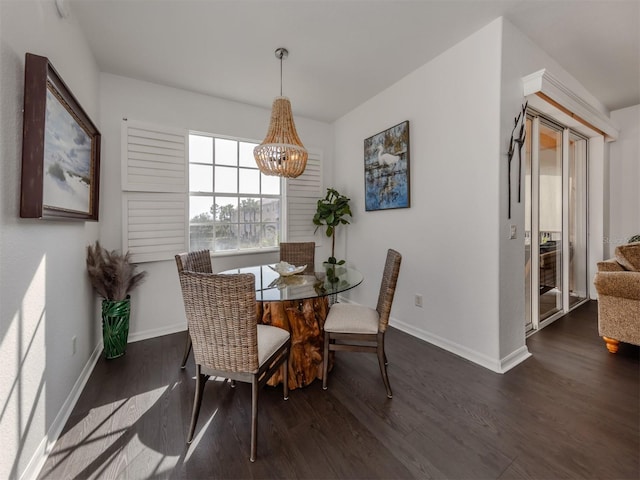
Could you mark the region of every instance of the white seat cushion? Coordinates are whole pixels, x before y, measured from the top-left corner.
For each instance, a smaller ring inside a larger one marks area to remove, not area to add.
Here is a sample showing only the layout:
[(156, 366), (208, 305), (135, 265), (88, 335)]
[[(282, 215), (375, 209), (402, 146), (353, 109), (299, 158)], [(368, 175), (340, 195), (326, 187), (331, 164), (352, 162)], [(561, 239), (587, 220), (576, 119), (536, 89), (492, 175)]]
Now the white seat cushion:
[(257, 324), (258, 350), (258, 360), (260, 366), (289, 339), (290, 335), (286, 330), (278, 327), (267, 325)]
[(378, 333), (379, 316), (377, 311), (372, 308), (360, 305), (340, 303), (335, 303), (330, 309), (324, 325), (324, 330), (329, 332), (338, 333), (355, 333), (374, 334)]

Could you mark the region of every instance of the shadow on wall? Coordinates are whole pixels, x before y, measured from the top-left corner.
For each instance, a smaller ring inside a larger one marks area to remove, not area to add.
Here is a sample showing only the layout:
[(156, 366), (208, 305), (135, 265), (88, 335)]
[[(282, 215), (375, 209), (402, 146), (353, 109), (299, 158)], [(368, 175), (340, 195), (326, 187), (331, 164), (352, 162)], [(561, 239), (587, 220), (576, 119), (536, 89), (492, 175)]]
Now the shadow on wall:
[[(19, 218), (21, 172), (24, 74), (24, 56), (13, 50), (3, 38), (0, 42), (0, 360), (0, 441), (5, 447), (0, 458), (0, 478), (18, 478), (23, 475), (32, 458), (47, 441), (47, 435), (94, 347), (99, 320), (86, 321), (95, 309), (95, 302), (84, 274), (84, 246), (87, 235), (97, 233), (97, 227), (86, 228), (84, 222), (47, 222)], [(75, 356), (71, 351), (71, 335), (77, 336), (77, 349)]]
[[(35, 348), (42, 350), (42, 344), (34, 345), (36, 336), (43, 331), (44, 314), (42, 310), (26, 341), (23, 327), (25, 314), (21, 305), (23, 298), (10, 295), (7, 286), (12, 285), (11, 291), (19, 290), (25, 292), (28, 286), (24, 285), (16, 287), (15, 282), (20, 280), (14, 277), (14, 266), (6, 252), (13, 243), (11, 233), (18, 226), (17, 214), (18, 210), (22, 122), (22, 97), (17, 98), (16, 92), (22, 92), (23, 82), (23, 61), (4, 42), (0, 42), (0, 124), (0, 315), (0, 356), (3, 360), (5, 370), (0, 390), (0, 439), (14, 445), (17, 451), (9, 451), (0, 462), (0, 476), (15, 477), (28, 428), (33, 420), (34, 409), (25, 415), (21, 410), (24, 396), (22, 381), (27, 355), (24, 350)], [(39, 399), (44, 388), (44, 380), (43, 378), (29, 390), (35, 390), (35, 399)], [(36, 272), (38, 261), (29, 271)], [(13, 465), (7, 464), (13, 460)]]
[[(94, 347), (93, 341), (99, 328), (99, 314), (92, 318), (93, 295), (81, 292), (77, 296), (72, 293), (83, 281), (61, 283), (58, 272), (62, 270), (58, 262), (70, 263), (72, 273), (81, 270), (77, 262), (61, 259), (51, 260), (52, 253), (33, 254), (33, 264), (39, 260), (38, 264), (27, 267), (24, 263), (8, 269), (4, 258), (2, 272), (20, 269), (20, 275), (16, 275), (17, 283), (10, 288), (13, 292), (9, 301), (2, 299), (2, 336), (0, 343), (0, 352), (7, 378), (0, 387), (0, 422), (2, 439), (9, 442), (9, 449), (3, 457), (3, 462), (13, 460), (13, 465), (1, 465), (0, 477), (20, 478), (32, 458), (39, 459), (42, 452), (37, 447), (47, 447), (51, 439), (47, 434), (61, 427), (59, 415)], [(61, 299), (60, 289), (69, 285), (69, 297)], [(78, 342), (71, 351), (71, 331)], [(62, 256), (72, 257), (69, 252), (62, 251)]]

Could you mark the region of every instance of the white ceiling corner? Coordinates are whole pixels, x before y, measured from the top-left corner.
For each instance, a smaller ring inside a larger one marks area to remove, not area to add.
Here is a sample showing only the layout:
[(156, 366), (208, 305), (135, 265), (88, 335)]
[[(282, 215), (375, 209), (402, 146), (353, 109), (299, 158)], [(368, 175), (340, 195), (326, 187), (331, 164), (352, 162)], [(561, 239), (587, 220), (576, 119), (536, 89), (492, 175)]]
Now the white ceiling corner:
[(279, 63), (273, 51), (282, 45), (291, 52), (283, 67), (283, 94), (291, 98), (295, 114), (328, 122), (333, 121), (418, 68), (499, 16), (504, 16), (557, 61), (608, 109), (613, 110), (640, 103), (640, 0), (594, 0), (578, 2), (567, 0), (214, 0), (65, 0), (65, 6), (82, 28), (101, 71), (148, 81), (268, 108), (280, 89)]

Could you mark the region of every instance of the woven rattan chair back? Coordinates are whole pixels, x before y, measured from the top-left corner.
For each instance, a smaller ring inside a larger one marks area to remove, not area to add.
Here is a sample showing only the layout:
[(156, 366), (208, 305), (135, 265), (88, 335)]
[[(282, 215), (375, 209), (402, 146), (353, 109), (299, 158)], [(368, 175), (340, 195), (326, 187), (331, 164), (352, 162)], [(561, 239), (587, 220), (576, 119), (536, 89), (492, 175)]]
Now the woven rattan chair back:
[(280, 245), (280, 261), (285, 261), (296, 266), (307, 265), (306, 269), (304, 271), (305, 274), (313, 274), (315, 270), (315, 242), (282, 242)]
[(244, 274), (222, 275), (185, 271), (179, 273), (189, 330), (193, 344), (194, 359), (197, 364), (212, 370), (253, 373), (258, 371), (258, 352), (255, 279), (254, 274)]
[(204, 273), (212, 273), (212, 264), (209, 250), (200, 250), (186, 253), (182, 253), (175, 256), (177, 267), (179, 273), (185, 270), (190, 271)]
[[(212, 273), (212, 262), (209, 250), (197, 250), (199, 251), (187, 252), (175, 255), (175, 259), (177, 268), (179, 274), (186, 270), (189, 271), (204, 273)], [(181, 364), (181, 369), (185, 368), (188, 357), (192, 347), (191, 337), (187, 328), (187, 332), (183, 357)]]
[(383, 333), (387, 329), (398, 277), (402, 257), (400, 253), (393, 249), (389, 249), (387, 255), (381, 283), (376, 309), (379, 315), (379, 331)]

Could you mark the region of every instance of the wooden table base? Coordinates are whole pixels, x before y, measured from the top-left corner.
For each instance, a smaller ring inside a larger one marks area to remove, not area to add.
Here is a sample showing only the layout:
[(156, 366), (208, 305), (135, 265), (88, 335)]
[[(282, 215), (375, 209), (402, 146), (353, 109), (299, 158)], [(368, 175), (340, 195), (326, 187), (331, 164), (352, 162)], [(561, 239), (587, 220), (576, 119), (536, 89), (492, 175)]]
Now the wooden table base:
[[(317, 378), (322, 378), (323, 366), (323, 348), (324, 334), (323, 327), (329, 308), (327, 296), (303, 300), (270, 302), (258, 302), (258, 322), (279, 327), (291, 332), (291, 350), (288, 365), (288, 379), (289, 389), (294, 389), (308, 385)], [(282, 382), (284, 365), (280, 371), (276, 372), (268, 382), (268, 385), (276, 385)], [(333, 366), (333, 354), (329, 359), (329, 369)]]

